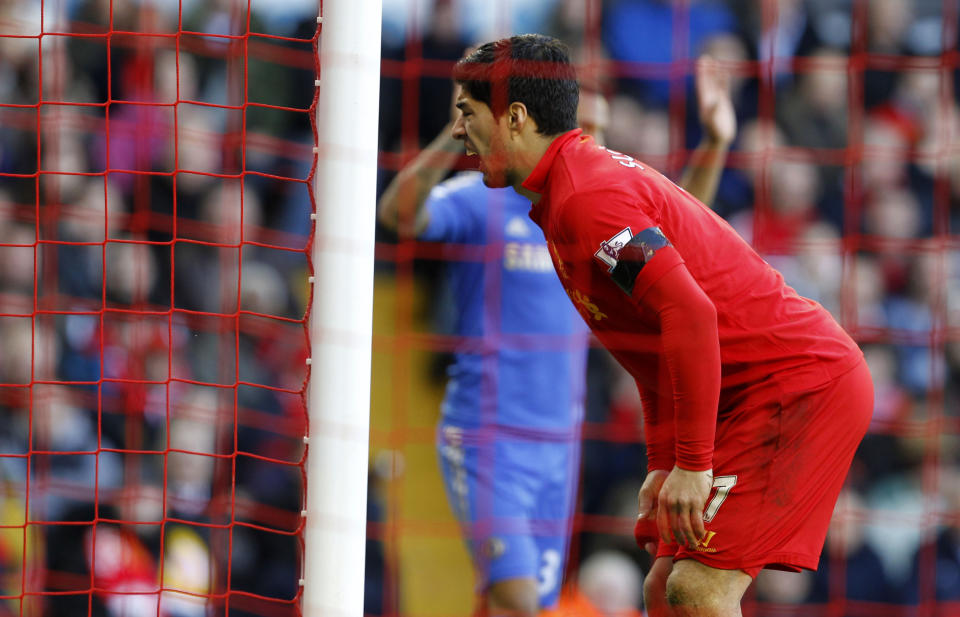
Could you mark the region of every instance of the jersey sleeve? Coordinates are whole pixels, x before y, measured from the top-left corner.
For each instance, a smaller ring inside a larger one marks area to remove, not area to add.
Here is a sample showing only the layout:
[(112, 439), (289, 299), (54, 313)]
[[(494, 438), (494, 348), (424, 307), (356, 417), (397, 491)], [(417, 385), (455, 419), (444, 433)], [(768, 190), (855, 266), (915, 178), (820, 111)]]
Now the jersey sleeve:
[(577, 253), (586, 257), (592, 256), (594, 265), (603, 271), (622, 288), (631, 288), (627, 293), (635, 298), (641, 298), (646, 289), (671, 268), (683, 263), (682, 257), (676, 251), (647, 265), (642, 281), (635, 277), (640, 272), (614, 274), (623, 250), (633, 250), (641, 239), (645, 242), (644, 248), (659, 249), (659, 244), (649, 242), (655, 239), (669, 241), (660, 230), (657, 203), (659, 198), (655, 193), (633, 195), (621, 190), (596, 190), (598, 191), (574, 193), (563, 205), (558, 218), (562, 237), (574, 244)]
[(419, 235), (418, 239), (425, 241), (458, 243), (476, 241), (478, 233), (482, 231), (483, 223), (479, 217), (483, 204), (477, 204), (477, 196), (472, 196), (468, 185), (464, 179), (455, 177), (434, 187), (429, 194), (424, 205), (428, 216), (428, 224)]
[(675, 463), (675, 428), (672, 401), (668, 400), (661, 401), (657, 393), (642, 387), (638, 381), (637, 385), (642, 405), (648, 464), (648, 470), (671, 470)]
[[(659, 433), (663, 426), (661, 418), (672, 417), (675, 463), (684, 469), (700, 471), (711, 468), (720, 388), (720, 355), (716, 308), (688, 271), (681, 255), (659, 225), (655, 196), (601, 191), (592, 194), (575, 194), (572, 202), (565, 205), (561, 220), (566, 236), (574, 239), (580, 252), (592, 253), (592, 263), (624, 292), (624, 301), (633, 303), (638, 309), (656, 314), (660, 328), (660, 350), (669, 372), (669, 385), (659, 389), (672, 391), (673, 414), (658, 409), (654, 417), (645, 416), (645, 426), (654, 439), (655, 448), (669, 441)], [(658, 459), (666, 462), (667, 456), (654, 452)], [(651, 418), (655, 426), (646, 426)], [(661, 399), (655, 407), (665, 405)]]
[(646, 290), (643, 302), (658, 315), (661, 329), (660, 339), (663, 357), (668, 367), (675, 413), (675, 445), (676, 464), (683, 469), (701, 471), (713, 468), (712, 464), (721, 379), (721, 365), (716, 308), (683, 265), (668, 271)]

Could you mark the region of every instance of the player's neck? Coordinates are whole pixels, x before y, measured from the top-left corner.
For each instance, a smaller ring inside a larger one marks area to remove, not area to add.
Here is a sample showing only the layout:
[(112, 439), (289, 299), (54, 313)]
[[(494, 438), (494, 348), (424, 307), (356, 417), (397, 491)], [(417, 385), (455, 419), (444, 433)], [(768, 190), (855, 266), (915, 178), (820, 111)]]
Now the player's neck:
[(540, 198), (540, 194), (523, 187), (523, 184), (533, 171), (549, 148), (556, 136), (543, 135), (539, 133), (534, 133), (524, 136), (524, 146), (515, 152), (515, 167), (517, 180), (513, 184), (514, 190), (536, 204)]
[(522, 186), (522, 183), (518, 185), (517, 184), (513, 185), (514, 190), (519, 194), (524, 197), (531, 201), (532, 204), (537, 204), (541, 198), (541, 194), (529, 190)]

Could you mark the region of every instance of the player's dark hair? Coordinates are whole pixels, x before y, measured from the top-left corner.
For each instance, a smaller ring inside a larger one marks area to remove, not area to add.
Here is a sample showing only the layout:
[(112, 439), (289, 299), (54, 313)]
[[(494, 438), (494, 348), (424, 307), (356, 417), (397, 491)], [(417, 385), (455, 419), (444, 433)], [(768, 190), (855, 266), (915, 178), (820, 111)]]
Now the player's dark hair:
[(453, 77), (470, 97), (489, 106), (495, 117), (501, 116), (512, 102), (520, 102), (526, 106), (528, 114), (534, 119), (541, 134), (556, 135), (577, 127), (577, 108), (579, 100), (579, 91), (575, 70), (570, 60), (567, 47), (558, 39), (538, 34), (523, 34), (484, 44), (458, 62), (454, 68)]

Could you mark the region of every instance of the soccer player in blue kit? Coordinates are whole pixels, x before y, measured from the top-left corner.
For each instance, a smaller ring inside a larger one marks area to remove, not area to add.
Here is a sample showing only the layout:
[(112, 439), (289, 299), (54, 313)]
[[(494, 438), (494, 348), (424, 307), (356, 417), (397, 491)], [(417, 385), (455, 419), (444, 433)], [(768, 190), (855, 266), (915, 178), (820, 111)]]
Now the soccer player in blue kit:
[[(530, 617), (556, 604), (561, 586), (578, 480), (588, 330), (556, 276), (542, 231), (529, 217), (530, 202), (510, 188), (487, 189), (479, 172), (462, 172), (443, 182), (463, 152), (463, 144), (452, 137), (453, 120), (387, 187), (379, 203), (380, 224), (406, 238), (455, 244), (466, 256), (447, 264), (445, 276), (452, 292), (459, 344), (452, 362), (437, 434), (437, 447), (449, 502), (462, 527), (477, 572), (482, 614)], [(702, 59), (697, 65), (696, 90), (704, 136), (686, 168), (680, 184), (706, 204), (712, 202), (737, 122), (727, 90), (727, 76), (714, 60)], [(609, 113), (604, 98), (583, 90), (577, 116), (583, 130), (601, 142)]]

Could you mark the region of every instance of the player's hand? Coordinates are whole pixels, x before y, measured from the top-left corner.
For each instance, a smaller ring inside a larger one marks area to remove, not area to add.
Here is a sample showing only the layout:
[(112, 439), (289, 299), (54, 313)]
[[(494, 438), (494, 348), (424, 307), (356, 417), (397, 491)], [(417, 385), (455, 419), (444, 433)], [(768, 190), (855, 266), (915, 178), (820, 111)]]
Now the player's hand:
[(737, 123), (735, 111), (730, 95), (730, 74), (717, 59), (708, 56), (702, 56), (697, 61), (695, 71), (695, 82), (700, 120), (709, 139), (719, 145), (728, 146), (736, 137)]
[(655, 555), (657, 548), (657, 536), (658, 498), (661, 488), (669, 473), (665, 470), (652, 470), (647, 475), (638, 495), (638, 515), (634, 530), (634, 536), (638, 546), (648, 551), (651, 555)]
[(666, 542), (674, 541), (693, 549), (706, 533), (703, 520), (703, 511), (712, 488), (713, 480), (712, 470), (700, 471), (691, 471), (675, 466), (663, 482), (658, 496), (659, 506), (657, 520), (661, 538)]

